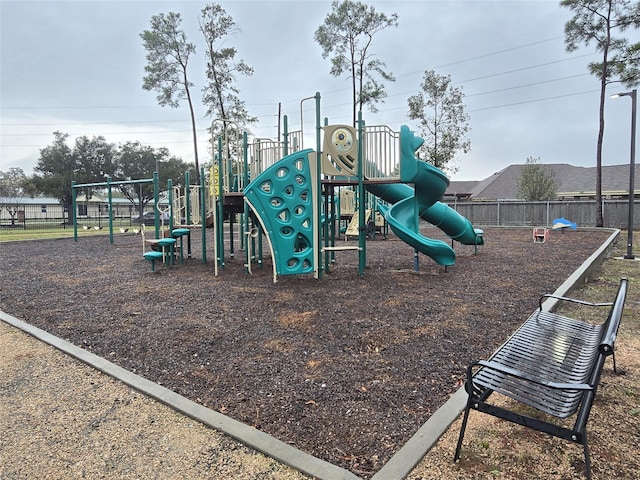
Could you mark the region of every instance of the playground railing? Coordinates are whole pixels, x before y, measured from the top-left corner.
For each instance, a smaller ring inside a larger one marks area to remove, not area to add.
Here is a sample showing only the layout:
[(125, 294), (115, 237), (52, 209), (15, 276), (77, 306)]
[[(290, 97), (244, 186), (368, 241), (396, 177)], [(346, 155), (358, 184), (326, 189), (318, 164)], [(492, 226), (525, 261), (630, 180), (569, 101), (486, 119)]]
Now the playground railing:
[(287, 139), (288, 137), (288, 153), (294, 153), (305, 148), (304, 145), (304, 141), (302, 129), (297, 131), (288, 132)]
[(284, 153), (283, 142), (281, 142), (269, 139), (256, 139), (254, 142), (248, 145), (248, 155), (250, 166), (250, 177), (254, 178), (258, 175), (284, 157)]
[(400, 133), (394, 131), (387, 126), (366, 126), (363, 139), (365, 161), (363, 173), (365, 177), (369, 179), (399, 177), (400, 151)]

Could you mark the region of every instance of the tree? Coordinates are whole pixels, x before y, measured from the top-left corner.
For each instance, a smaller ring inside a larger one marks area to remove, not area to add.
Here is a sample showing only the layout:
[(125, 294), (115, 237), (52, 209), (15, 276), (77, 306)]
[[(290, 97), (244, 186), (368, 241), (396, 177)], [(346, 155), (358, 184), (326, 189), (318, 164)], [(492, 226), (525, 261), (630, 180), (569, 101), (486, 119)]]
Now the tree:
[(525, 164), (522, 169), (521, 175), (517, 182), (519, 197), (528, 201), (545, 201), (557, 199), (557, 185), (555, 179), (555, 173), (541, 165), (539, 157), (528, 157)]
[[(114, 160), (116, 149), (114, 144), (108, 143), (103, 136), (95, 136), (90, 139), (86, 136), (77, 138), (73, 149), (73, 153), (78, 164), (78, 170), (76, 174), (76, 182), (81, 183), (98, 183), (105, 182), (107, 177), (113, 177), (116, 171)], [(86, 187), (84, 190), (87, 201), (93, 196), (93, 188)]]
[(640, 82), (640, 42), (632, 44), (625, 38), (613, 36), (614, 32), (623, 32), (630, 28), (638, 28), (640, 24), (640, 3), (627, 0), (561, 0), (560, 5), (568, 8), (576, 14), (565, 25), (565, 45), (568, 52), (576, 51), (581, 43), (587, 46), (594, 42), (597, 51), (602, 53), (601, 62), (590, 63), (588, 68), (591, 73), (600, 79), (599, 125), (596, 158), (596, 222), (599, 227), (604, 226), (602, 207), (602, 153), (605, 121), (604, 116), (606, 93), (606, 86), (611, 83), (619, 82), (629, 88)]
[(22, 168), (16, 167), (12, 167), (6, 172), (0, 171), (0, 197), (6, 198), (13, 197), (21, 197), (30, 193), (28, 187), (29, 181)]
[[(118, 149), (116, 164), (117, 170), (116, 180), (137, 180), (150, 178), (157, 167), (159, 174), (159, 183), (161, 191), (170, 177), (175, 185), (185, 183), (185, 173), (190, 167), (179, 158), (170, 155), (166, 148), (155, 149), (149, 146), (143, 145), (139, 142), (127, 142)], [(119, 185), (121, 192), (135, 205), (142, 211), (145, 205), (154, 198), (154, 190), (152, 182), (135, 184)]]
[(181, 100), (186, 99), (189, 107), (192, 128), (194, 155), (197, 181), (199, 182), (199, 163), (197, 145), (197, 133), (194, 109), (190, 89), (194, 85), (188, 80), (187, 69), (190, 55), (195, 53), (195, 45), (187, 41), (185, 32), (180, 30), (181, 16), (177, 13), (171, 12), (167, 14), (154, 15), (151, 19), (151, 29), (143, 31), (141, 37), (147, 53), (146, 58), (148, 63), (145, 67), (146, 74), (143, 78), (143, 89), (149, 91), (153, 90), (157, 92), (158, 103), (162, 106), (178, 107)]
[(350, 0), (333, 0), (332, 5), (332, 12), (326, 16), (323, 24), (315, 31), (314, 38), (322, 49), (322, 55), (325, 59), (331, 55), (331, 75), (338, 77), (346, 71), (352, 82), (353, 116), (353, 125), (356, 126), (356, 113), (367, 104), (372, 112), (376, 112), (376, 104), (383, 101), (386, 96), (384, 85), (373, 75), (378, 74), (384, 81), (395, 81), (393, 75), (385, 70), (386, 66), (383, 62), (375, 58), (370, 51), (374, 36), (379, 32), (391, 26), (397, 26), (397, 14), (387, 15), (377, 12), (374, 7), (369, 7), (363, 3)]
[[(34, 169), (33, 183), (38, 190), (59, 200), (67, 212), (71, 211), (73, 194), (71, 185), (73, 180), (79, 184), (106, 182), (106, 176), (113, 176), (117, 170), (114, 161), (116, 149), (114, 145), (108, 142), (101, 136), (90, 138), (83, 136), (76, 139), (73, 149), (66, 144), (70, 135), (55, 131), (53, 144), (40, 150), (40, 157)], [(87, 200), (91, 198), (93, 191), (88, 187), (84, 189)]]
[(68, 134), (57, 131), (53, 133), (54, 139), (52, 144), (40, 150), (40, 157), (34, 169), (33, 181), (37, 189), (47, 195), (57, 198), (64, 207), (66, 212), (72, 212), (72, 190), (71, 185), (72, 181), (78, 180), (78, 174), (80, 170), (80, 165), (77, 158), (67, 144)]
[(469, 116), (465, 111), (463, 100), (464, 96), (462, 89), (451, 87), (451, 77), (438, 75), (434, 70), (425, 71), (421, 88), (421, 92), (408, 98), (409, 118), (413, 120), (419, 120), (419, 134), (426, 140), (420, 150), (425, 156), (425, 160), (432, 164), (437, 168), (455, 173), (458, 167), (450, 166), (459, 150), (467, 154), (470, 149), (470, 141), (464, 137), (469, 131)]
[(17, 215), (19, 211), (24, 209), (25, 199), (28, 196), (32, 196), (35, 194), (33, 186), (31, 182), (22, 169), (18, 167), (12, 167), (6, 172), (0, 171), (0, 208), (6, 209), (11, 218), (11, 225), (15, 225)]
[[(232, 121), (240, 128), (246, 127), (247, 123), (255, 123), (257, 119), (249, 115), (245, 103), (238, 97), (239, 91), (236, 85), (236, 74), (252, 76), (255, 71), (242, 60), (235, 61), (237, 50), (233, 47), (223, 47), (225, 38), (235, 31), (235, 23), (232, 17), (219, 5), (212, 2), (203, 9), (199, 20), (200, 30), (204, 37), (207, 49), (207, 65), (206, 69), (207, 83), (203, 90), (203, 101), (207, 108), (206, 116)], [(224, 122), (224, 131), (227, 127), (226, 121)]]

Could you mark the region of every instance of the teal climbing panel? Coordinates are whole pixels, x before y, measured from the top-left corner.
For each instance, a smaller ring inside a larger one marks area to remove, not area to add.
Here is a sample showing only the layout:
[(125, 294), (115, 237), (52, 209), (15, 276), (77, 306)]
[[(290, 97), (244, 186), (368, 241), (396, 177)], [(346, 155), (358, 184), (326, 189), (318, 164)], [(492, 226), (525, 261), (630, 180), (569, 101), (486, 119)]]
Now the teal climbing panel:
[(244, 190), (245, 199), (259, 220), (269, 240), (272, 250), (275, 272), (279, 275), (311, 274), (314, 270), (313, 225), (313, 186), (310, 155), (316, 155), (313, 149), (306, 149), (287, 156), (270, 167), (253, 180)]

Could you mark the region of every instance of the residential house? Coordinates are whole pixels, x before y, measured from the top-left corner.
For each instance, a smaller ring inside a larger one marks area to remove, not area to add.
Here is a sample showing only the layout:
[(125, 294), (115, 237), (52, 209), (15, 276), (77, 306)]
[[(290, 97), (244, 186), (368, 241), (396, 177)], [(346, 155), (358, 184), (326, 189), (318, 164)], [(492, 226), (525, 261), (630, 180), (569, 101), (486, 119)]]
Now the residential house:
[[(452, 181), (445, 193), (444, 200), (448, 202), (463, 201), (467, 200), (478, 201), (512, 200), (519, 199), (517, 183), (522, 174), (522, 170), (526, 165), (520, 164), (509, 166), (480, 181)], [(596, 174), (596, 167), (578, 167), (567, 164), (542, 164), (553, 172), (558, 189), (557, 200), (586, 200), (595, 198)], [(602, 166), (602, 198), (613, 199), (628, 198), (630, 166), (626, 165)], [(640, 194), (640, 165), (635, 165), (634, 178), (638, 180), (634, 186), (635, 195)]]
[[(39, 221), (68, 219), (64, 207), (56, 197), (38, 196), (32, 197), (25, 196), (21, 197), (0, 197), (0, 225), (24, 224), (25, 220), (35, 220)], [(78, 218), (103, 218), (108, 216), (108, 201), (100, 196), (92, 196), (88, 201), (84, 195), (79, 195), (76, 200)], [(134, 214), (135, 208), (127, 198), (113, 197), (112, 202), (114, 218), (119, 217), (129, 217)]]

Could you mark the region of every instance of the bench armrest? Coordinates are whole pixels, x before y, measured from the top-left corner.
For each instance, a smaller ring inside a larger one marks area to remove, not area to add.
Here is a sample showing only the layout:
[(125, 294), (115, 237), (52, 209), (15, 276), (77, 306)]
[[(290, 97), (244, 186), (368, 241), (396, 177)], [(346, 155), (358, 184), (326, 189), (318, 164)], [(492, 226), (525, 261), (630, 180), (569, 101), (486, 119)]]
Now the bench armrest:
[(620, 280), (620, 284), (611, 310), (607, 322), (608, 322), (599, 346), (600, 354), (609, 355), (613, 353), (614, 345), (622, 315), (628, 287), (628, 278), (624, 278)]
[(542, 311), (542, 306), (543, 302), (546, 298), (550, 298), (579, 304), (589, 306), (601, 307), (606, 306), (611, 306), (614, 304), (611, 302), (607, 302), (595, 303), (581, 300), (552, 294), (545, 294), (539, 298), (539, 310)]
[(473, 363), (467, 367), (467, 381), (470, 389), (472, 385), (473, 379), (473, 371), (474, 367), (487, 368), (515, 378), (519, 378), (538, 385), (558, 390), (594, 390), (592, 385), (581, 383), (562, 383), (547, 381), (543, 379), (537, 378), (515, 369), (503, 365), (493, 361), (480, 360)]

